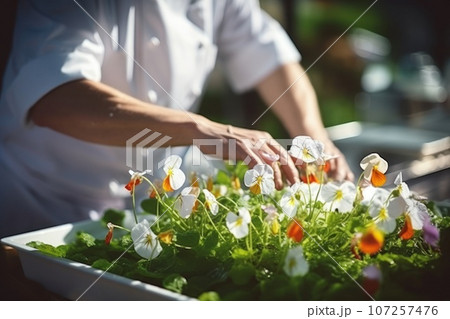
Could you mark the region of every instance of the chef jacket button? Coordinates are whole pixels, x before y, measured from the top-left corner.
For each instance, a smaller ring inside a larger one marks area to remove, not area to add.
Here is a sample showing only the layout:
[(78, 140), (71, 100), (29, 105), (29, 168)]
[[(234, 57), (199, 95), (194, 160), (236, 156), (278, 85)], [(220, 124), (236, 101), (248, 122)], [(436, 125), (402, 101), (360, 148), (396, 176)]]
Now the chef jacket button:
[(156, 103), (157, 101), (157, 93), (153, 90), (149, 90), (148, 93), (148, 97), (150, 102), (152, 103)]
[(153, 47), (157, 47), (160, 45), (160, 41), (159, 38), (155, 37), (151, 37), (150, 42), (150, 43)]

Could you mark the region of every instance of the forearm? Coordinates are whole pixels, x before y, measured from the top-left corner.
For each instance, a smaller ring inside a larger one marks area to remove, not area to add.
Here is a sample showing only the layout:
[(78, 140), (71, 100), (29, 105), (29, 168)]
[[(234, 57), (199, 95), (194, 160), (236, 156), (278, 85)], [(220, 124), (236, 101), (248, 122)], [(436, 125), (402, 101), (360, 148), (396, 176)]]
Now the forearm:
[(324, 127), (321, 117), (316, 96), (313, 88), (306, 74), (298, 63), (283, 65), (258, 84), (257, 89), (261, 96), (268, 106), (274, 103), (271, 109), (277, 116), (285, 126), (289, 134), (293, 137), (300, 135), (307, 135), (318, 140), (324, 140), (328, 139), (327, 133)]
[(174, 110), (143, 102), (101, 83), (85, 80), (80, 80), (67, 83), (51, 91), (34, 105), (29, 113), (29, 119), (37, 125), (46, 127), (75, 138), (94, 143), (115, 146), (125, 146), (128, 139), (146, 128), (172, 138), (166, 145), (175, 146), (192, 144), (192, 140), (198, 137), (198, 124), (204, 125), (207, 120), (199, 115), (179, 110)]

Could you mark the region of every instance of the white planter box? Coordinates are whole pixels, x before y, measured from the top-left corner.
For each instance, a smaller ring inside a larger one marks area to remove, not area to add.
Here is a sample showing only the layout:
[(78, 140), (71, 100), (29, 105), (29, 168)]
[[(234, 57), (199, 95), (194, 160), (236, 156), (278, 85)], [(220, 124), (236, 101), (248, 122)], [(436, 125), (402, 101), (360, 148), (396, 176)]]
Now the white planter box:
[(1, 239), (2, 243), (15, 248), (18, 252), (25, 276), (30, 279), (40, 283), (49, 290), (71, 300), (127, 300), (190, 300), (191, 298), (162, 288), (113, 274), (104, 272), (86, 265), (66, 259), (47, 256), (26, 245), (29, 241), (39, 241), (56, 246), (74, 241), (77, 231), (85, 231), (98, 238), (104, 238), (105, 230), (99, 222), (88, 221), (68, 224), (8, 237)]

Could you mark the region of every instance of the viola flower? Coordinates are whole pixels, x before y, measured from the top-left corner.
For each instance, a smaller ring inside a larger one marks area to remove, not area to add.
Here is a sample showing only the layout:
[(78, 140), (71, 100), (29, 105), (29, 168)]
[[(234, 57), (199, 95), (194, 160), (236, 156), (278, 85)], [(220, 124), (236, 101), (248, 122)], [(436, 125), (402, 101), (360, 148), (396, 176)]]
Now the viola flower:
[(165, 243), (165, 244), (169, 245), (171, 244), (173, 240), (174, 234), (173, 230), (170, 230), (163, 232), (157, 235), (158, 239)]
[(203, 189), (203, 192), (205, 196), (205, 207), (214, 215), (218, 214), (219, 206), (215, 196), (209, 191), (207, 189)]
[(225, 196), (228, 190), (226, 186), (224, 185), (213, 185), (211, 192), (216, 198), (223, 196)]
[(200, 187), (199, 178), (200, 177), (198, 177), (196, 172), (191, 172), (190, 177), (190, 184), (192, 187), (196, 187), (198, 188)]
[(414, 233), (414, 229), (413, 229), (411, 220), (410, 215), (406, 215), (405, 218), (405, 223), (399, 234), (399, 237), (403, 240), (408, 240), (413, 237)]
[(372, 296), (376, 295), (375, 294), (378, 290), (380, 286), (382, 278), (382, 275), (380, 270), (377, 266), (373, 265), (369, 265), (364, 268), (362, 272), (363, 278), (363, 285), (364, 290)]
[(399, 193), (399, 196), (404, 197), (402, 198), (408, 199), (411, 195), (408, 185), (404, 182), (403, 183), (402, 175), (401, 171), (397, 176), (394, 182), (395, 185), (397, 186), (396, 189)]
[(245, 208), (239, 208), (238, 215), (230, 212), (227, 215), (226, 220), (226, 224), (229, 230), (234, 236), (235, 238), (239, 239), (247, 236), (249, 231), (249, 225), (251, 221), (251, 217), (249, 211)]
[(388, 168), (388, 163), (376, 153), (372, 153), (362, 159), (360, 163), (361, 168), (364, 170), (364, 178), (372, 183), (373, 186), (378, 187), (383, 186), (386, 181), (386, 177), (384, 174)]
[(268, 224), (273, 235), (275, 235), (279, 233), (280, 227), (278, 220), (283, 218), (284, 215), (280, 215), (274, 205), (261, 205), (261, 207), (267, 214), (267, 215), (264, 219), (264, 221)]
[(108, 221), (107, 226), (109, 230), (105, 238), (105, 244), (108, 245), (109, 245), (112, 239), (113, 235), (114, 225)]
[(380, 251), (383, 246), (384, 242), (384, 237), (383, 233), (374, 226), (371, 226), (361, 237), (358, 246), (360, 251), (364, 253), (372, 255)]
[(133, 170), (129, 170), (129, 174), (131, 175), (131, 179), (130, 180), (125, 187), (125, 189), (129, 191), (132, 194), (134, 191), (135, 187), (141, 184), (144, 175), (152, 171), (150, 170), (146, 170), (142, 172), (134, 172)]
[(284, 214), (291, 218), (295, 216), (297, 212), (298, 208), (300, 204), (301, 193), (302, 191), (301, 184), (297, 182), (290, 186), (283, 195), (279, 203), (280, 207), (281, 207)]
[(423, 235), (424, 241), (430, 245), (435, 248), (437, 249), (440, 236), (438, 228), (432, 224), (429, 216), (427, 216), (424, 221), (423, 226)]
[(131, 237), (133, 241), (135, 251), (142, 257), (146, 259), (151, 259), (155, 258), (159, 255), (162, 250), (162, 248), (158, 240), (156, 235), (151, 230), (147, 220), (143, 220), (143, 221), (137, 224), (132, 228), (131, 233)]
[(407, 199), (406, 202), (406, 206), (407, 214), (410, 216), (411, 220), (412, 227), (414, 230), (418, 230), (422, 229), (426, 220), (429, 219), (429, 216), (427, 207), (422, 203), (416, 200), (411, 199)]
[(259, 164), (254, 166), (254, 168), (247, 171), (244, 176), (244, 181), (245, 185), (249, 188), (252, 193), (257, 195), (260, 194), (270, 195), (274, 191), (275, 187), (274, 180), (274, 174), (273, 170), (269, 165), (265, 164)]
[(163, 169), (166, 174), (166, 176), (163, 181), (163, 187), (164, 191), (169, 192), (174, 191), (178, 189), (184, 184), (186, 177), (182, 170), (180, 169), (182, 162), (181, 156), (176, 155), (171, 155), (165, 160), (164, 164)]
[(148, 191), (148, 194), (149, 198), (156, 198), (157, 196), (157, 194), (162, 194), (164, 190), (163, 189), (162, 181), (158, 179), (154, 181), (153, 182), (153, 188), (151, 185)]
[(182, 191), (179, 197), (175, 203), (174, 208), (178, 211), (180, 216), (184, 218), (188, 218), (194, 210), (197, 202), (197, 199), (200, 193), (200, 189), (196, 187), (187, 187), (182, 190)]
[(320, 195), (322, 200), (325, 204), (323, 208), (330, 211), (335, 210), (342, 213), (351, 211), (353, 208), (353, 203), (355, 199), (356, 195), (356, 186), (351, 182), (347, 181), (342, 183), (328, 183), (323, 186)]
[(290, 277), (294, 277), (301, 276), (305, 275), (309, 270), (309, 265), (305, 258), (304, 259), (303, 250), (301, 246), (298, 246), (290, 248), (286, 256), (283, 269), (286, 274)]
[(374, 219), (376, 226), (385, 233), (387, 234), (391, 233), (395, 230), (396, 226), (396, 219), (404, 212), (400, 209), (394, 209), (391, 205), (392, 201), (387, 208), (385, 202), (380, 200), (379, 198), (374, 198), (371, 203), (369, 207), (369, 212), (370, 216)]
[(303, 227), (298, 219), (293, 219), (289, 225), (288, 224), (287, 233), (288, 238), (289, 238), (295, 242), (299, 242), (303, 239), (304, 233)]
[(319, 165), (323, 163), (323, 155), (324, 145), (319, 141), (314, 140), (308, 136), (298, 136), (293, 139), (291, 148), (288, 151), (291, 156), (301, 161), (302, 162), (296, 164), (308, 163), (312, 163), (316, 162)]
[(231, 179), (231, 185), (232, 189), (237, 191), (241, 190), (241, 184), (239, 178), (237, 176), (233, 175)]

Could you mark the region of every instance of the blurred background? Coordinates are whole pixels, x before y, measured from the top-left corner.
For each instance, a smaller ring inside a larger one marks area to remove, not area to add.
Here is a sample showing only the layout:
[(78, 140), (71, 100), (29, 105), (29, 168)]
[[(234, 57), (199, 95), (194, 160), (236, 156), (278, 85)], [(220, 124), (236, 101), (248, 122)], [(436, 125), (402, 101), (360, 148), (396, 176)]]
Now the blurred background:
[[(450, 98), (450, 25), (448, 17), (448, 0), (378, 0), (332, 47), (308, 72), (317, 93), (324, 122), (332, 138), (346, 156), (355, 174), (360, 175), (359, 161), (368, 153), (377, 152), (390, 163), (387, 185), (392, 183), (399, 171), (414, 191), (450, 207)], [(283, 25), (302, 54), (302, 64), (306, 70), (375, 0), (260, 0), (262, 7)], [(200, 112), (214, 120), (240, 126), (250, 127), (266, 107), (254, 92), (237, 95), (230, 91), (219, 67), (212, 74)], [(6, 1), (2, 7), (2, 27), (0, 31), (0, 73), (8, 55), (16, 1)], [(289, 138), (279, 121), (269, 111), (255, 124), (254, 128), (268, 131), (276, 138)]]
[[(337, 146), (343, 151), (356, 175), (360, 174), (359, 162), (368, 153), (377, 152), (390, 163), (387, 185), (391, 184), (400, 170), (411, 189), (438, 202), (444, 206), (450, 206), (450, 99), (450, 26), (447, 0), (404, 0), (386, 1), (380, 0), (357, 21), (308, 72), (317, 93), (324, 122)], [(302, 65), (306, 70), (375, 0), (261, 0), (261, 6), (282, 24), (302, 54)], [(254, 91), (238, 95), (230, 91), (219, 68), (211, 76), (201, 112), (214, 120), (249, 127), (266, 108)], [(272, 113), (268, 112), (255, 125), (256, 129), (268, 130), (276, 138), (288, 138), (286, 131)]]

